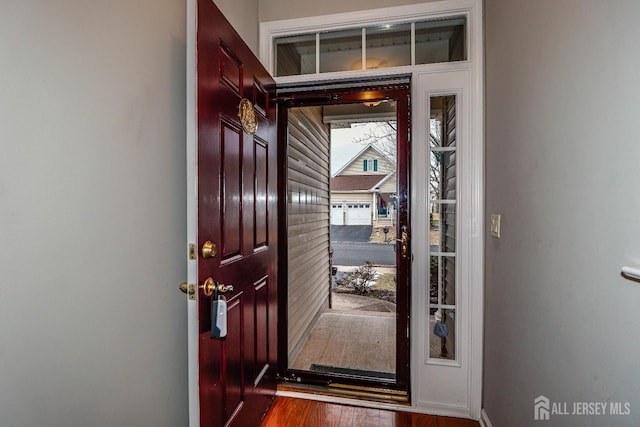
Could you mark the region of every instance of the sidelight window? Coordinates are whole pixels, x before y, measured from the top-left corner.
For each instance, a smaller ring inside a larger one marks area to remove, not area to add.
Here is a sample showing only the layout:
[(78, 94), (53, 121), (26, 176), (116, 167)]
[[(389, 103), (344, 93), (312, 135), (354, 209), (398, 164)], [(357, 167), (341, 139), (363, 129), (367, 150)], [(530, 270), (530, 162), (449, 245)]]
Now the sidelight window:
[(430, 244), (429, 291), (429, 329), (431, 333), (430, 344), (430, 358), (456, 359), (455, 337), (456, 333), (456, 207), (457, 203), (456, 174), (456, 95), (436, 96), (430, 98), (430, 115), (429, 156), (430, 160), (429, 183), (429, 204), (430, 214), (428, 227)]

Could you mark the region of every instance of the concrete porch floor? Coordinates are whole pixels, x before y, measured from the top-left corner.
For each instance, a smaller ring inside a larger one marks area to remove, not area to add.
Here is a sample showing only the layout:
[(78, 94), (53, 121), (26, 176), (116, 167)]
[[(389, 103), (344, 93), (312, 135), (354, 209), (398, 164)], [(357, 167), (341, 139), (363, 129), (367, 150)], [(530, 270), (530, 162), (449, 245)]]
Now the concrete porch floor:
[(395, 373), (395, 339), (396, 333), (395, 304), (388, 302), (356, 295), (333, 293), (333, 309), (328, 309), (321, 315), (295, 359), (290, 365), (291, 369), (310, 370), (311, 364), (388, 373)]

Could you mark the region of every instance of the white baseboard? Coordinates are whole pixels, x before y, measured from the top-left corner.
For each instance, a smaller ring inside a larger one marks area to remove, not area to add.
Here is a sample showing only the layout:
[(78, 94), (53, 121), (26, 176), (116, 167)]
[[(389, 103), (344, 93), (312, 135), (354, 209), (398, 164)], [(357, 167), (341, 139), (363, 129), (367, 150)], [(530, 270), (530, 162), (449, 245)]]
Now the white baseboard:
[(491, 422), (486, 412), (483, 407), (483, 409), (481, 411), (480, 425), (483, 427), (493, 427)]

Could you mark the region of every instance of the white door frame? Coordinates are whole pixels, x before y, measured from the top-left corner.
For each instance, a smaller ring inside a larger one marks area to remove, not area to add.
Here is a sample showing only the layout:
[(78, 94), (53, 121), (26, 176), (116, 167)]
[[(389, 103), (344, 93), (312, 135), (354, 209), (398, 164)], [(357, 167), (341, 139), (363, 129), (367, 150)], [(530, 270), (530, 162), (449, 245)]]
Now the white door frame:
[[(462, 352), (459, 362), (465, 364), (466, 374), (462, 390), (441, 399), (435, 399), (425, 383), (430, 380), (421, 376), (424, 371), (423, 366), (437, 367), (438, 363), (425, 362), (424, 340), (415, 339), (422, 332), (424, 336), (428, 327), (423, 323), (427, 321), (428, 249), (427, 242), (414, 238), (411, 243), (414, 260), (412, 265), (411, 362), (412, 406), (382, 405), (395, 409), (480, 419), (482, 386), (484, 277), (484, 180), (483, 35), (482, 11), (483, 0), (444, 0), (413, 5), (261, 23), (260, 30), (260, 59), (273, 75), (273, 39), (282, 36), (379, 24), (467, 15), (468, 59), (464, 61), (371, 70), (327, 73), (275, 78), (277, 84), (338, 80), (357, 77), (370, 77), (412, 74), (412, 156), (411, 199), (412, 231), (414, 237), (424, 233), (428, 218), (426, 197), (418, 191), (425, 189), (424, 163), (427, 159), (424, 146), (420, 147), (418, 136), (425, 121), (415, 119), (424, 116), (427, 107), (415, 101), (429, 95), (428, 88), (422, 87), (420, 82), (433, 82), (428, 76), (458, 75), (466, 74), (466, 88), (446, 88), (449, 92), (453, 89), (460, 90), (464, 110), (459, 126), (464, 127), (465, 147), (460, 153), (460, 166), (465, 168), (458, 186), (458, 196), (464, 205), (465, 217), (458, 219), (459, 238), (463, 249), (457, 264), (456, 281), (462, 285), (457, 294), (467, 315), (461, 328), (469, 333), (462, 340), (459, 336), (457, 349)], [(448, 365), (441, 363), (443, 376), (438, 375), (439, 382), (446, 378)], [(351, 399), (337, 399), (332, 396), (331, 401), (354, 403)], [(368, 406), (364, 401), (356, 401), (361, 406)]]
[[(187, 243), (186, 248), (197, 242), (197, 133), (197, 48), (196, 32), (197, 0), (187, 0), (187, 34), (186, 57), (186, 145), (187, 179)], [(196, 300), (187, 299), (188, 370), (188, 381), (189, 389), (188, 393), (189, 407), (189, 427), (200, 427), (199, 386), (198, 329)], [(190, 259), (187, 248), (187, 284), (197, 286), (197, 261)]]

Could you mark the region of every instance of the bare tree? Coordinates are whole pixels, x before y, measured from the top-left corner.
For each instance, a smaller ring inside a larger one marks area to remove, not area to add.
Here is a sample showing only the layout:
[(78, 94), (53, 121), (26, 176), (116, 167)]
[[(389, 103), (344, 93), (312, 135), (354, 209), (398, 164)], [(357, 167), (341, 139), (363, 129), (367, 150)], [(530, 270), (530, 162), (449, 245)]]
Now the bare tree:
[(397, 162), (397, 125), (396, 121), (382, 121), (378, 122), (358, 123), (352, 125), (353, 127), (360, 126), (366, 127), (363, 135), (352, 140), (355, 143), (366, 145), (371, 145), (383, 154), (390, 164), (380, 170), (381, 172), (390, 173), (395, 171)]
[[(358, 143), (364, 145), (371, 145), (384, 154), (391, 164), (387, 169), (382, 171), (388, 173), (395, 171), (397, 160), (397, 123), (394, 119), (386, 121), (352, 124), (352, 126), (366, 126), (366, 130), (363, 136), (353, 139), (353, 143)], [(430, 178), (430, 194), (432, 199), (439, 198), (442, 157), (442, 152), (431, 152), (429, 172)], [(441, 146), (441, 121), (433, 120), (430, 124), (430, 147), (436, 147)]]

